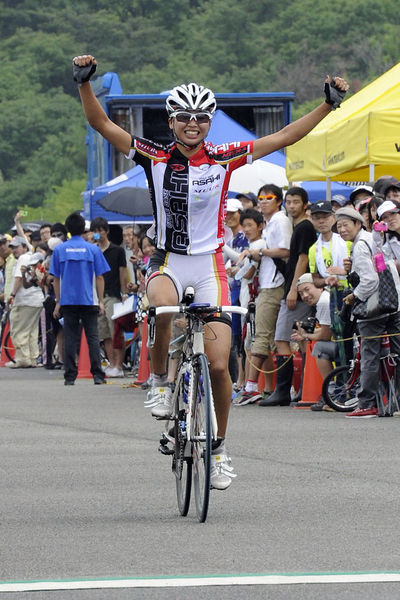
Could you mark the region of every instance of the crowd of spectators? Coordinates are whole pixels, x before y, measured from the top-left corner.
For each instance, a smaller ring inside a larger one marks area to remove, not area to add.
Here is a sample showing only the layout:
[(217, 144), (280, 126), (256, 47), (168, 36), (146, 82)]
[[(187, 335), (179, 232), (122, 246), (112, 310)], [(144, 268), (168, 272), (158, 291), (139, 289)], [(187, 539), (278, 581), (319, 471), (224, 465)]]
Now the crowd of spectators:
[[(63, 223), (25, 223), (19, 211), (14, 218), (15, 224), (10, 233), (0, 234), (0, 315), (2, 322), (2, 334), (5, 330), (5, 322), (9, 320), (10, 334), (15, 353), (11, 360), (5, 366), (12, 369), (42, 367), (52, 370), (64, 369), (64, 321), (62, 307), (59, 316), (55, 315), (57, 296), (54, 284), (54, 276), (51, 272), (52, 256), (55, 248), (71, 237)], [(132, 333), (142, 319), (140, 307), (143, 300), (146, 266), (154, 247), (145, 234), (147, 227), (136, 225), (109, 225), (105, 219), (97, 218), (90, 222), (86, 221), (82, 238), (87, 242), (97, 245), (110, 268), (104, 275), (104, 314), (98, 314), (98, 335), (101, 346), (103, 367), (107, 377), (124, 377), (124, 370), (135, 368), (133, 355), (126, 353), (125, 332)], [(135, 294), (135, 313), (123, 319), (111, 320), (114, 304), (124, 302), (130, 294)]]
[[(251, 341), (244, 319), (237, 315), (232, 317), (232, 343), (230, 369), (233, 384), (233, 403), (238, 406), (256, 403), (264, 407), (289, 405), (301, 398), (301, 384), (296, 397), (292, 388), (294, 350), (301, 353), (304, 368), (306, 344), (314, 341), (312, 353), (323, 378), (330, 372), (333, 363), (348, 362), (352, 357), (352, 335), (357, 331), (371, 332), (376, 329), (367, 321), (357, 324), (350, 318), (337, 319), (357, 297), (357, 290), (349, 290), (348, 271), (362, 271), (364, 284), (371, 272), (370, 257), (379, 251), (400, 266), (400, 182), (386, 175), (374, 183), (356, 186), (348, 199), (340, 194), (310, 205), (306, 191), (300, 187), (292, 187), (285, 192), (274, 184), (264, 184), (257, 195), (246, 192), (228, 200), (226, 216), (226, 242), (223, 249), (232, 303), (247, 306), (249, 302), (256, 302), (256, 338)], [(0, 235), (0, 309), (3, 325), (8, 316), (15, 357), (5, 365), (13, 369), (43, 366), (47, 369), (62, 369), (64, 364), (64, 335), (62, 309), (58, 315), (52, 255), (57, 246), (67, 241), (70, 236), (63, 223), (43, 223), (39, 226), (25, 227), (21, 215), (17, 212), (12, 233)], [(145, 278), (148, 261), (155, 249), (152, 241), (146, 234), (147, 227), (135, 225), (111, 225), (104, 219), (99, 217), (85, 224), (84, 241), (98, 246), (108, 266), (104, 274), (104, 310), (98, 316), (98, 337), (103, 353), (103, 368), (107, 377), (124, 377), (128, 369), (138, 367), (127, 356), (125, 334), (140, 330), (146, 308)], [(377, 360), (377, 350), (365, 344), (369, 377), (366, 381), (368, 396), (360, 407), (371, 408), (373, 392), (371, 374), (377, 371), (370, 365)], [(114, 306), (133, 296), (132, 311), (113, 321)], [(399, 319), (394, 317), (377, 329), (397, 331)], [(387, 224), (387, 232), (375, 231), (374, 224), (381, 219)], [(264, 372), (265, 389), (259, 393), (259, 372)], [(321, 398), (313, 410), (328, 410)], [(365, 240), (365, 247), (355, 252), (359, 240)], [(358, 299), (363, 301), (361, 285)], [(351, 343), (335, 342), (343, 338)]]
[[(357, 186), (347, 198), (341, 195), (333, 196), (331, 201), (322, 200), (309, 205), (306, 191), (300, 187), (289, 188), (284, 197), (281, 189), (272, 184), (266, 184), (259, 191), (257, 199), (245, 193), (228, 202), (226, 224), (233, 234), (227, 240), (224, 250), (233, 303), (240, 303), (245, 296), (243, 287), (248, 288), (247, 298), (256, 299), (256, 335), (253, 344), (249, 341), (245, 323), (239, 330), (234, 327), (230, 372), (234, 382), (233, 405), (240, 406), (256, 403), (261, 406), (287, 406), (301, 399), (301, 385), (296, 397), (293, 388), (293, 352), (300, 351), (304, 370), (307, 343), (314, 342), (312, 352), (323, 379), (335, 365), (349, 363), (352, 358), (354, 333), (378, 331), (382, 334), (389, 329), (393, 333), (397, 326), (396, 317), (357, 321), (351, 316), (351, 303), (365, 300), (377, 287), (377, 278), (372, 258), (383, 249), (386, 259), (395, 261), (400, 267), (400, 183), (391, 176), (383, 176), (374, 183)], [(361, 365), (371, 374), (360, 384), (359, 407), (370, 407), (377, 390), (370, 381), (378, 382), (380, 336), (372, 344), (368, 338), (363, 344)], [(348, 273), (359, 269), (364, 282), (353, 290), (349, 289)], [(254, 234), (259, 222), (253, 215), (258, 210), (263, 217), (260, 240), (253, 246)], [(353, 252), (364, 237), (371, 247), (362, 252), (363, 269), (359, 264), (359, 251)], [(314, 411), (330, 410), (321, 397), (313, 407)], [(375, 231), (374, 224), (380, 220), (386, 221), (388, 232)], [(259, 373), (264, 372), (265, 388), (259, 391)], [(240, 202), (252, 199), (252, 209), (245, 208)], [(391, 336), (393, 349), (397, 352), (396, 336)], [(245, 227), (248, 222), (253, 222), (253, 228)], [(277, 380), (273, 386), (273, 372)], [(361, 416), (372, 416), (361, 411)], [(376, 363), (371, 370), (371, 361)]]

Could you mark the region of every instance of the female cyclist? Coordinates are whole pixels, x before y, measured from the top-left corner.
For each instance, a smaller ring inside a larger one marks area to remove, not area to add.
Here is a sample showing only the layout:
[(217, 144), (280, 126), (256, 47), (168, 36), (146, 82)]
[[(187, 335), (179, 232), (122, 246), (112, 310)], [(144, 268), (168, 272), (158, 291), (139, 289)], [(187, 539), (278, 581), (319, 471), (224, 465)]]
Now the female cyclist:
[[(117, 149), (143, 166), (147, 176), (154, 214), (152, 233), (157, 249), (150, 262), (147, 279), (147, 293), (150, 305), (177, 305), (185, 288), (190, 284), (195, 290), (195, 301), (219, 305), (229, 303), (228, 287), (221, 250), (224, 243), (224, 221), (229, 180), (233, 170), (300, 140), (334, 109), (338, 107), (349, 85), (341, 78), (325, 79), (326, 100), (310, 113), (273, 134), (250, 142), (233, 142), (215, 146), (205, 142), (216, 107), (216, 100), (211, 90), (193, 83), (173, 88), (166, 100), (168, 123), (175, 140), (166, 146), (133, 136), (110, 120), (95, 97), (89, 81), (96, 69), (97, 62), (91, 54), (73, 58), (73, 74), (78, 86), (83, 108), (89, 124)], [(219, 442), (213, 450), (211, 480), (212, 487), (226, 490), (234, 476), (224, 445), (231, 398), (231, 382), (228, 369), (228, 363), (231, 341), (230, 323), (225, 317), (213, 317), (204, 347), (210, 363), (210, 373), (217, 417)], [(160, 418), (168, 418), (171, 413), (171, 391), (167, 385), (167, 360), (170, 337), (170, 315), (158, 316), (155, 345), (151, 352), (152, 369), (154, 374), (152, 395), (153, 399), (152, 415)]]

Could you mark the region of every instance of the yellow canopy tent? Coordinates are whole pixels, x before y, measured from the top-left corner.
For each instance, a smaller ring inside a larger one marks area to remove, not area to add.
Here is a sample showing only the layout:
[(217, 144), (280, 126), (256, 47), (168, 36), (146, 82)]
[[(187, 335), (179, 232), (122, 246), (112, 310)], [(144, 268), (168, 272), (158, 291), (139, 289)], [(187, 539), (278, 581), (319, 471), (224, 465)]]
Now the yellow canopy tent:
[(330, 179), (349, 182), (372, 181), (383, 175), (392, 175), (400, 179), (400, 62), (398, 64), (343, 103), (340, 108), (330, 114), (304, 138), (287, 149), (286, 172), (289, 181)]

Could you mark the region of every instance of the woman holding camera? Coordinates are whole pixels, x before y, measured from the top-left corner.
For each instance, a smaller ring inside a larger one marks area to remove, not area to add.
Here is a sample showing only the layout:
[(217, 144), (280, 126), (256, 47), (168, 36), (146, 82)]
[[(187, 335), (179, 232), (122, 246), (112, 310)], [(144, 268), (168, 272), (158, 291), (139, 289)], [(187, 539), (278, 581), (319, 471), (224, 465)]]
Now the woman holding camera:
[(398, 271), (400, 272), (400, 203), (395, 201), (385, 200), (377, 209), (377, 217), (381, 220), (375, 223), (373, 229), (373, 241), (375, 248), (378, 252), (382, 251), (386, 259), (390, 259), (394, 260)]
[[(377, 401), (380, 376), (380, 357), (382, 337), (385, 333), (392, 334), (389, 338), (391, 353), (400, 355), (400, 337), (396, 334), (400, 333), (400, 311), (358, 320), (358, 327), (361, 338), (361, 363), (360, 388), (358, 392), (358, 408), (345, 416), (352, 418), (369, 418), (378, 416)], [(344, 302), (349, 305), (354, 305), (356, 299), (364, 303), (377, 291), (379, 284), (379, 278), (374, 266), (373, 258), (376, 251), (374, 247), (372, 234), (364, 230), (365, 222), (361, 214), (353, 208), (345, 207), (336, 212), (338, 232), (345, 241), (353, 241), (351, 256), (352, 264), (349, 276), (356, 280), (353, 292), (344, 298)], [(377, 210), (378, 217), (386, 216), (387, 212), (385, 204), (393, 204), (384, 202)], [(396, 364), (396, 385), (399, 390), (400, 376), (400, 363)]]

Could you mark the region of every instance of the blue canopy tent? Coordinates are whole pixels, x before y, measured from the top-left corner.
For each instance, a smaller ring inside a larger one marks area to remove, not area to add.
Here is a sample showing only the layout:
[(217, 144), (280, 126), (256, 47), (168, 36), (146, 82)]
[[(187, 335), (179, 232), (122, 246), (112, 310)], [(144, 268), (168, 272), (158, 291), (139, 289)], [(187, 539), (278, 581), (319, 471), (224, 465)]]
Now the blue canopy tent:
[[(147, 181), (143, 168), (137, 165), (119, 176), (94, 189), (83, 192), (83, 217), (90, 221), (99, 216), (103, 217), (111, 223), (129, 223), (148, 224), (153, 221), (150, 202), (146, 214), (134, 216), (125, 216), (119, 213), (107, 210), (99, 204), (100, 200), (111, 193), (123, 187), (133, 187), (148, 188)], [(221, 110), (217, 110), (214, 116), (209, 134), (207, 139), (216, 145), (231, 141), (245, 141), (257, 139), (254, 134), (228, 116)], [(282, 186), (287, 185), (285, 166), (286, 158), (284, 152), (276, 151), (254, 163), (261, 167), (261, 173), (258, 173), (261, 183), (275, 183)], [(232, 197), (241, 192), (249, 191), (257, 192), (259, 186), (254, 177), (254, 172), (246, 171), (246, 166), (236, 172), (245, 175), (239, 179), (244, 183), (237, 189), (231, 184), (235, 182), (235, 173), (233, 174), (228, 196)], [(302, 187), (307, 190), (311, 203), (326, 198), (326, 185), (324, 181), (301, 182)], [(354, 188), (335, 182), (331, 182), (331, 194), (343, 194), (347, 199)]]
[(153, 220), (151, 206), (150, 202), (147, 209), (144, 214), (136, 216), (125, 216), (122, 214), (105, 209), (98, 202), (110, 194), (122, 188), (132, 187), (143, 188), (147, 188), (147, 181), (144, 170), (141, 166), (137, 165), (136, 166), (117, 177), (94, 189), (83, 192), (83, 215), (85, 219), (92, 220), (96, 217), (103, 217), (110, 223), (119, 223), (121, 224), (134, 222), (138, 224), (151, 224)]
[[(312, 203), (327, 199), (326, 198), (326, 185), (325, 181), (303, 181), (298, 184), (307, 191), (309, 197), (309, 201)], [(345, 196), (348, 201), (350, 196), (355, 187), (339, 183), (340, 182), (331, 181), (331, 198), (335, 195), (340, 195)]]
[[(83, 217), (91, 221), (96, 217), (100, 216), (106, 219), (111, 223), (133, 223), (144, 224), (152, 222), (151, 210), (146, 214), (134, 217), (126, 216), (103, 208), (98, 202), (107, 195), (123, 187), (147, 187), (147, 182), (143, 167), (136, 166), (119, 176), (94, 189), (83, 192)], [(215, 145), (224, 143), (228, 141), (245, 141), (257, 138), (254, 134), (232, 119), (221, 110), (217, 110), (214, 116), (208, 138)], [(265, 159), (266, 163), (271, 163), (271, 177), (273, 178), (272, 172), (277, 166), (286, 180), (285, 169), (285, 155), (280, 152), (274, 152)], [(244, 189), (230, 191), (229, 195), (233, 196)]]
[[(221, 144), (232, 141), (248, 141), (258, 139), (255, 134), (238, 123), (221, 110), (217, 110), (213, 118), (209, 134), (207, 138), (210, 141), (215, 145)], [(285, 169), (285, 153), (278, 151), (276, 151), (263, 158), (262, 160), (279, 166)]]
[[(208, 138), (213, 144), (221, 144), (228, 141), (246, 141), (256, 139), (256, 135), (232, 119), (221, 110), (217, 110), (213, 119), (212, 124)], [(281, 151), (275, 151), (261, 159), (263, 168), (258, 170), (257, 176), (263, 176), (263, 183), (275, 183), (278, 185), (288, 185), (285, 172), (286, 158), (285, 153)], [(304, 181), (300, 185), (308, 192), (310, 203), (326, 199), (326, 183), (323, 181)], [(249, 169), (248, 174), (248, 184), (239, 189), (234, 189), (235, 176), (232, 177), (228, 195), (232, 197), (241, 192), (246, 191), (250, 191), (257, 192), (257, 186), (252, 189), (251, 180), (251, 172)], [(354, 188), (340, 183), (331, 181), (331, 195), (339, 194), (343, 195), (348, 199)], [(239, 181), (246, 181), (246, 177), (241, 177)], [(282, 170), (281, 174), (275, 167), (280, 167)], [(282, 183), (282, 176), (286, 182)], [(279, 179), (274, 181), (274, 177)], [(244, 169), (240, 170), (244, 173)]]

